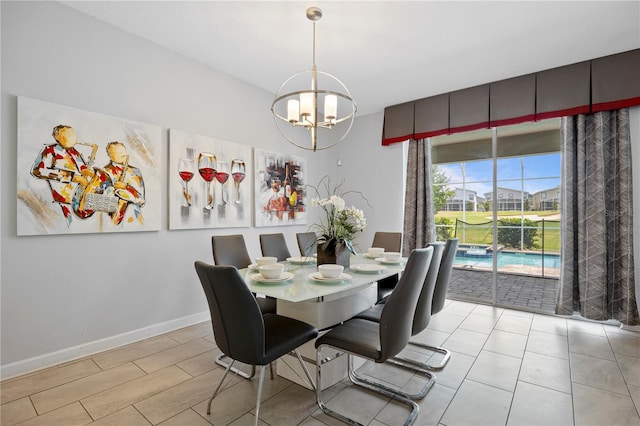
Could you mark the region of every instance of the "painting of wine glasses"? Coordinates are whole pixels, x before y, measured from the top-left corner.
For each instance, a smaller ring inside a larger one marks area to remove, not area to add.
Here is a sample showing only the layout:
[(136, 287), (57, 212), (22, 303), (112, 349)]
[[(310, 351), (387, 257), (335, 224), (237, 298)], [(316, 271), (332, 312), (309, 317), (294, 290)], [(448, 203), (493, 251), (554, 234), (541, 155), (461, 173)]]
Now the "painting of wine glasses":
[(252, 191), (245, 176), (252, 171), (253, 164), (252, 147), (201, 135), (197, 135), (170, 128), (169, 183), (169, 228), (173, 230), (224, 227), (247, 227), (251, 225), (251, 211)]
[(264, 226), (295, 225), (306, 224), (307, 196), (305, 189), (306, 158), (254, 148), (255, 179), (254, 184), (255, 226), (259, 227)]

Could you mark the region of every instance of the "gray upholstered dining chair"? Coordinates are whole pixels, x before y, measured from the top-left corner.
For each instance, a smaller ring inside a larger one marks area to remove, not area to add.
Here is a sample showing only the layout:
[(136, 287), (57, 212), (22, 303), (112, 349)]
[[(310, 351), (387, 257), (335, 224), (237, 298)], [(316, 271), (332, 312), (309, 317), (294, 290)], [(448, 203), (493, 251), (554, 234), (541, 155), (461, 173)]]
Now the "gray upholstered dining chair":
[[(247, 268), (252, 262), (248, 252), (243, 234), (235, 234), (231, 235), (216, 235), (212, 236), (212, 252), (215, 265), (229, 265), (234, 266), (239, 269)], [(270, 297), (264, 298), (260, 296), (257, 300), (261, 310), (264, 313), (276, 313), (276, 299)]]
[[(375, 233), (371, 247), (379, 247), (384, 248), (385, 251), (390, 252), (400, 252), (401, 250), (402, 233), (398, 232), (384, 232), (380, 231)], [(381, 301), (390, 295), (398, 281), (398, 274), (393, 275), (378, 281), (378, 296), (377, 300)]]
[(259, 236), (262, 254), (264, 256), (271, 256), (276, 257), (280, 261), (284, 261), (291, 256), (291, 255), (285, 240), (284, 234), (280, 233), (276, 233), (272, 234), (262, 234)]
[(252, 262), (248, 252), (243, 234), (234, 234), (232, 235), (216, 235), (212, 236), (212, 250), (214, 261), (218, 265), (230, 265), (240, 269), (248, 267)]
[(297, 233), (296, 235), (297, 241), (301, 256), (307, 257), (312, 256), (317, 253), (317, 237), (315, 232), (306, 232), (302, 233)]
[[(448, 239), (445, 245), (435, 286), (431, 311), (431, 316), (439, 313), (444, 307), (450, 279), (454, 262), (456, 256), (459, 239)], [(451, 352), (443, 347), (433, 346), (410, 340), (410, 344), (443, 354), (443, 358), (438, 365), (426, 365), (427, 370), (437, 371), (443, 369), (450, 359)]]
[[(231, 235), (216, 235), (212, 236), (212, 252), (215, 265), (226, 265), (233, 266), (239, 269), (247, 268), (251, 263), (251, 259), (248, 252), (243, 234), (233, 234)], [(262, 313), (276, 313), (277, 305), (277, 299), (270, 297), (259, 297), (255, 294), (253, 294)], [(250, 373), (241, 370), (233, 367), (232, 372), (250, 380), (255, 374), (255, 366), (252, 364)], [(227, 357), (222, 353), (216, 357), (216, 363), (221, 366), (226, 368), (229, 364), (223, 360)], [(271, 377), (273, 380), (273, 371), (271, 368)]]
[(379, 323), (359, 318), (353, 318), (335, 327), (317, 339), (315, 343), (316, 351), (316, 393), (317, 403), (323, 412), (346, 423), (357, 424), (355, 420), (328, 408), (322, 398), (322, 386), (321, 382), (323, 357), (321, 352), (324, 347), (330, 347), (346, 352), (349, 377), (354, 384), (374, 391), (408, 405), (411, 411), (405, 424), (412, 424), (419, 411), (418, 405), (398, 389), (377, 381), (361, 379), (354, 374), (353, 355), (381, 363), (395, 356), (405, 348), (410, 338), (417, 300), (424, 284), (433, 252), (433, 247), (412, 250), (403, 273), (395, 289), (383, 307)]
[[(445, 247), (445, 242), (436, 242), (428, 245), (433, 248), (433, 254), (423, 288), (419, 295), (413, 320), (411, 336), (415, 336), (426, 329), (430, 321), (432, 313), (433, 298)], [(396, 356), (387, 361), (424, 374), (429, 374), (430, 366), (423, 362), (412, 359)], [(360, 318), (376, 322), (380, 321), (381, 315), (384, 307), (384, 303), (380, 303), (356, 315), (355, 318)], [(429, 390), (426, 386), (418, 393), (411, 395), (412, 399), (422, 399)], [(411, 340), (408, 344), (412, 344)]]
[(223, 376), (208, 403), (207, 414), (211, 414), (211, 406), (231, 368), (236, 361), (261, 367), (256, 403), (255, 425), (258, 425), (265, 367), (282, 356), (291, 352), (295, 353), (312, 388), (314, 387), (312, 379), (297, 349), (302, 345), (317, 337), (318, 331), (314, 326), (295, 319), (270, 313), (263, 315), (250, 291), (237, 269), (233, 266), (214, 266), (197, 260), (195, 268), (208, 302), (214, 336), (218, 348), (233, 361), (227, 367)]

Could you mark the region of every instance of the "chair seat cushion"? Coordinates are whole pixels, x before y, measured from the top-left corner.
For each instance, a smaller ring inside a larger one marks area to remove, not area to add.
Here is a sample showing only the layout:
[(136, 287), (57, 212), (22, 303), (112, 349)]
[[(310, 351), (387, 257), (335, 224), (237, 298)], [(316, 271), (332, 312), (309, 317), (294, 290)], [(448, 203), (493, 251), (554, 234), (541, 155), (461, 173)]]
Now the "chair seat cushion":
[(322, 345), (327, 345), (350, 352), (357, 355), (373, 360), (377, 362), (382, 362), (381, 357), (379, 323), (357, 318), (354, 318), (334, 328), (317, 339), (315, 343), (316, 348)]
[(377, 304), (372, 307), (362, 312), (357, 314), (354, 318), (358, 318), (376, 322), (380, 322), (380, 318), (385, 304)]
[(265, 365), (290, 352), (307, 342), (317, 337), (318, 333), (317, 329), (313, 326), (307, 323), (294, 319), (274, 314), (266, 314), (263, 316), (265, 328), (265, 355), (261, 362), (256, 362), (256, 365)]

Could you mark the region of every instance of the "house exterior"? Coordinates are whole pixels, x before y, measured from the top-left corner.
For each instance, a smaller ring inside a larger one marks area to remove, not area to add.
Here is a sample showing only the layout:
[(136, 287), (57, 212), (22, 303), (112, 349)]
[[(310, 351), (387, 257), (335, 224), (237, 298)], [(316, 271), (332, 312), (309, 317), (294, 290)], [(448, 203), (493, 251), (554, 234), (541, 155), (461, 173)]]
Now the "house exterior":
[[(531, 210), (532, 195), (528, 192), (504, 187), (498, 187), (497, 189), (498, 211), (521, 210), (523, 209), (523, 202), (524, 204), (524, 210)], [(492, 201), (493, 199), (493, 192), (488, 192), (484, 194), (486, 200), (488, 200), (492, 211), (493, 209)]]
[(478, 197), (477, 191), (459, 188), (455, 188), (455, 193), (447, 202), (445, 206), (444, 210), (449, 211), (479, 211), (479, 204), (483, 201), (482, 197)]
[(560, 205), (560, 186), (540, 191), (533, 193), (533, 210), (538, 210), (542, 211), (551, 210), (558, 210)]

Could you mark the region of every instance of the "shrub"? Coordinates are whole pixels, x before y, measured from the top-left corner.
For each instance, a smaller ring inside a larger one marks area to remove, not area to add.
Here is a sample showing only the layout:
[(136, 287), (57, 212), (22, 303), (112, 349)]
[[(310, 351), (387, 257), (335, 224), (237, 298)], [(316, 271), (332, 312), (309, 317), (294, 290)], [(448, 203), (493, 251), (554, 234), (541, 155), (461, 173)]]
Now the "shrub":
[(534, 248), (534, 239), (537, 235), (537, 226), (532, 220), (528, 219), (520, 220), (522, 219), (517, 218), (498, 219), (498, 243), (507, 247), (519, 249), (521, 248), (521, 230), (524, 225), (524, 231), (522, 232), (523, 244), (523, 249), (530, 249)]
[(449, 239), (453, 238), (454, 230), (454, 220), (446, 217), (439, 217), (435, 218), (436, 232), (436, 241), (445, 241)]

